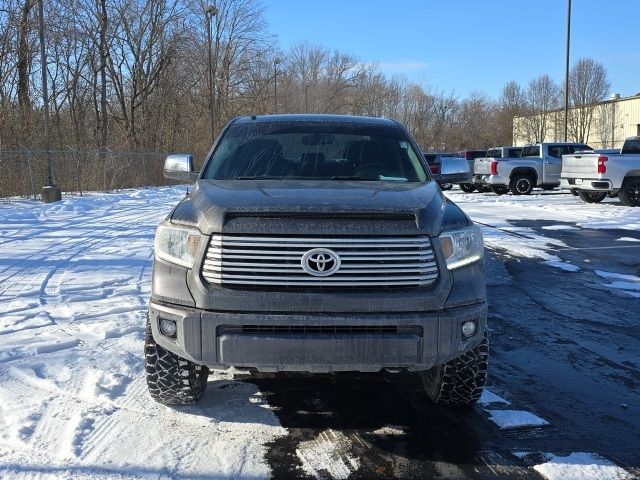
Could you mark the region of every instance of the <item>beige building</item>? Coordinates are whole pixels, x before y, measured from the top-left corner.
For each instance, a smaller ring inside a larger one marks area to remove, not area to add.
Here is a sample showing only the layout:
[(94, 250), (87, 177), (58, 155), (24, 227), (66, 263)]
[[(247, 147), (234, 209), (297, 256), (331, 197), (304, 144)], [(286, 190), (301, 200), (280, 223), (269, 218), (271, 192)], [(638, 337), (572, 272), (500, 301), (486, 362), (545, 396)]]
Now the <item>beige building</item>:
[[(640, 94), (631, 97), (621, 98), (614, 96), (610, 99), (590, 106), (579, 108), (573, 108), (569, 110), (568, 134), (568, 141), (578, 141), (582, 135), (586, 143), (595, 149), (604, 148), (620, 148), (626, 137), (640, 135)], [(543, 142), (564, 141), (564, 113), (563, 108), (546, 113), (521, 117), (515, 117), (513, 122), (514, 144), (520, 146), (532, 143)]]

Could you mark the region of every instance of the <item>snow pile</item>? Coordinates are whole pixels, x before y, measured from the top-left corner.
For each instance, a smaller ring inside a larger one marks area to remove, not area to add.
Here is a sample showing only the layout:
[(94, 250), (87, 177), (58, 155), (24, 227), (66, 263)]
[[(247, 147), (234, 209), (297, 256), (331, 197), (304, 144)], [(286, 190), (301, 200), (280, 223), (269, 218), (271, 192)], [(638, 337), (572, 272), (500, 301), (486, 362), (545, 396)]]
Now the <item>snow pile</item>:
[(509, 405), (510, 402), (498, 395), (492, 392), (485, 388), (478, 402), (481, 405), (498, 404), (502, 404)]
[(233, 380), (233, 376), (222, 372), (212, 375), (203, 400), (198, 405), (173, 409), (157, 404), (148, 395), (143, 372), (143, 337), (146, 307), (149, 294), (154, 229), (184, 194), (184, 188), (160, 188), (66, 198), (63, 202), (47, 205), (30, 201), (0, 202), (0, 478), (20, 479), (37, 477), (58, 478), (267, 478), (271, 473), (264, 459), (267, 443), (286, 433), (271, 410), (264, 405), (262, 395), (254, 385)]
[(316, 478), (326, 478), (327, 475), (331, 478), (338, 480), (343, 480), (348, 478), (350, 474), (358, 469), (360, 464), (359, 459), (351, 453), (353, 444), (350, 438), (338, 431), (328, 429), (320, 433), (315, 439), (300, 443), (296, 452), (304, 470), (308, 474)]
[(558, 456), (551, 454), (545, 454), (548, 459), (546, 463), (540, 464), (532, 467), (545, 478), (549, 480), (630, 480), (633, 478), (628, 472), (605, 459), (593, 454), (579, 452), (577, 453), (572, 453), (567, 456)]
[(596, 270), (595, 273), (599, 276), (609, 281), (610, 283), (604, 285), (609, 288), (621, 290), (625, 293), (636, 298), (640, 298), (640, 277), (611, 272), (608, 272)]
[(490, 415), (490, 420), (494, 422), (500, 429), (511, 429), (527, 427), (532, 427), (545, 426), (549, 424), (547, 421), (527, 411), (517, 410), (486, 410)]

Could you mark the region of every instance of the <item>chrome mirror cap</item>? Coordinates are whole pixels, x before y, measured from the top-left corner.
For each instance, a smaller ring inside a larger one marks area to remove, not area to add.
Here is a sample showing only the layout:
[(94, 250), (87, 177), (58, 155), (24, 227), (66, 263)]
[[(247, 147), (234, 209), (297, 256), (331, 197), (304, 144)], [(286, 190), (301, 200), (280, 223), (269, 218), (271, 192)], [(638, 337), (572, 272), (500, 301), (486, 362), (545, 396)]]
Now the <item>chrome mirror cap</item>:
[(174, 154), (166, 157), (163, 173), (166, 178), (185, 181), (194, 181), (197, 177), (197, 172), (195, 172), (193, 157), (191, 154)]

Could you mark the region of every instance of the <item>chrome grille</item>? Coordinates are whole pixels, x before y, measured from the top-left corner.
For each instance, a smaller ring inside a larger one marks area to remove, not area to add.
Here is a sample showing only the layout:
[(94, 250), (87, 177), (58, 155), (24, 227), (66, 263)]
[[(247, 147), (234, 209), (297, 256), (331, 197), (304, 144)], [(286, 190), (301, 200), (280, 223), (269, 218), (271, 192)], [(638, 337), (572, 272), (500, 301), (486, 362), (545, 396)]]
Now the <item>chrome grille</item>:
[[(211, 284), (234, 286), (338, 287), (394, 287), (430, 285), (438, 278), (438, 271), (429, 236), (397, 237), (325, 237), (221, 235), (212, 235), (202, 267), (202, 277)], [(339, 255), (341, 263), (338, 271), (329, 276), (313, 276), (304, 271), (301, 263), (303, 255), (309, 251), (318, 248), (329, 249)]]

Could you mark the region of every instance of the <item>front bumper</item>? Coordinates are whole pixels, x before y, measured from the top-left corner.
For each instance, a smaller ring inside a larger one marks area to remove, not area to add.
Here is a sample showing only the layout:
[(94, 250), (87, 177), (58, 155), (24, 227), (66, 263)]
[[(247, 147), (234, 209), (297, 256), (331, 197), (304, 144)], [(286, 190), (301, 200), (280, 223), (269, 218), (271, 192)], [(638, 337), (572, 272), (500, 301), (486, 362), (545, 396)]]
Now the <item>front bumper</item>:
[[(318, 372), (347, 371), (378, 371), (384, 368), (406, 368), (412, 370), (424, 370), (447, 361), (478, 345), (485, 334), (487, 310), (485, 302), (438, 311), (399, 313), (306, 313), (294, 314), (218, 312), (150, 301), (149, 312), (154, 339), (163, 347), (188, 360), (214, 368), (240, 367), (255, 368), (260, 371), (295, 371)], [(178, 326), (175, 340), (159, 333), (159, 318), (174, 320)], [(468, 340), (461, 333), (462, 324), (467, 321), (477, 322), (477, 333)]]
[(561, 188), (566, 189), (572, 189), (588, 191), (613, 191), (613, 185), (611, 181), (606, 179), (573, 178), (561, 178), (560, 183)]

